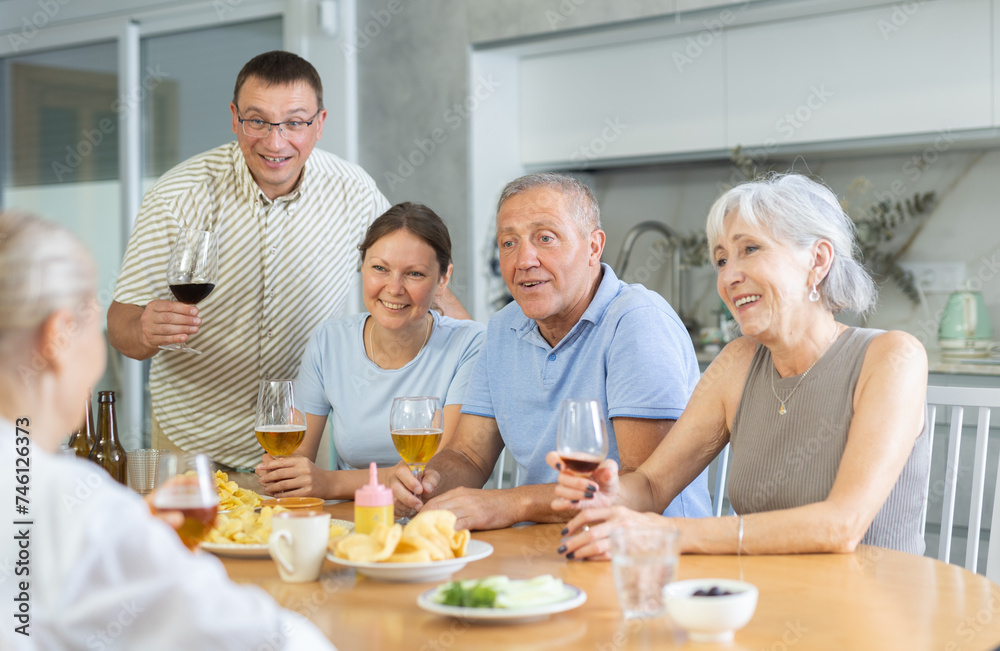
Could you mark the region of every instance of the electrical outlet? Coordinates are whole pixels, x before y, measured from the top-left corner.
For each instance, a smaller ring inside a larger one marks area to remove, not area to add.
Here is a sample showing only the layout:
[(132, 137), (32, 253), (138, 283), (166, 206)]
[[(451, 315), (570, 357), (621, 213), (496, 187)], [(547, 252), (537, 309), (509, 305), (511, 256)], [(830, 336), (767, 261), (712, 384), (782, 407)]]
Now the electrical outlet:
[(914, 284), (926, 293), (933, 292), (941, 292), (946, 293), (954, 291), (959, 288), (966, 279), (966, 264), (962, 262), (899, 262), (900, 267), (914, 275)]

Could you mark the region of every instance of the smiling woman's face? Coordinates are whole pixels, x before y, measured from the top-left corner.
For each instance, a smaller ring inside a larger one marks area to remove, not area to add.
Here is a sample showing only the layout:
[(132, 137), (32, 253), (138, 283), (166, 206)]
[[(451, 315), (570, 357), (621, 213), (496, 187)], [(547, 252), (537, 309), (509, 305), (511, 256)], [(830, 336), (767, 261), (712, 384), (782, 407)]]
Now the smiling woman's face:
[(734, 212), (726, 217), (724, 234), (712, 251), (712, 258), (717, 270), (717, 285), (718, 293), (740, 325), (743, 334), (757, 339), (770, 333), (780, 335), (782, 326), (796, 310), (808, 305), (810, 258), (809, 252), (792, 248), (777, 239), (762, 226), (752, 226), (740, 219), (738, 213)]
[(420, 237), (402, 227), (380, 238), (367, 251), (362, 266), (363, 298), (367, 310), (384, 329), (402, 331), (421, 324), (428, 312), (438, 289), (447, 283), (447, 277), (440, 274), (440, 266), (434, 248)]

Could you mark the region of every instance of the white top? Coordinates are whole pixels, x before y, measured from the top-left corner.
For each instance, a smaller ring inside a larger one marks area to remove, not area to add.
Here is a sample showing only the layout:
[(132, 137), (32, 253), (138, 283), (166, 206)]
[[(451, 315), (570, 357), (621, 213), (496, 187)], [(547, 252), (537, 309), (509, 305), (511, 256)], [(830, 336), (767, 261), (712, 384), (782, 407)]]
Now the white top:
[(443, 406), (463, 403), (467, 384), (485, 335), (485, 325), (474, 321), (454, 319), (431, 311), (434, 321), (430, 338), (415, 358), (400, 369), (381, 369), (368, 358), (364, 346), (363, 335), (367, 312), (327, 321), (319, 326), (307, 345), (295, 386), (296, 400), (308, 414), (332, 416), (333, 443), (338, 455), (337, 469), (367, 468), (371, 460), (382, 466), (395, 465), (401, 459), (392, 442), (389, 429), (389, 414), (393, 398), (400, 396), (437, 396)]
[(262, 451), (253, 434), (254, 410), (260, 379), (294, 377), (307, 339), (319, 322), (342, 314), (350, 283), (357, 273), (358, 245), (370, 223), (390, 206), (362, 168), (315, 148), (305, 164), (302, 181), (293, 192), (270, 201), (253, 180), (236, 141), (191, 158), (164, 174), (145, 195), (131, 235), (113, 297), (115, 301), (142, 306), (155, 299), (174, 300), (166, 281), (166, 269), (172, 244), (181, 226), (213, 231), (218, 234), (219, 267), (215, 290), (197, 306), (203, 324), (188, 344), (204, 354), (200, 355), (161, 351), (152, 358), (149, 382), (154, 417), (167, 438), (187, 451), (208, 453), (215, 460), (240, 469), (257, 465)]
[[(91, 462), (46, 453), (33, 445), (23, 450), (23, 441), (16, 441), (15, 425), (0, 418), (0, 481), (2, 534), (0, 546), (0, 600), (6, 606), (0, 633), (0, 650), (74, 649), (173, 650), (218, 649), (246, 650), (264, 648), (333, 650), (329, 641), (306, 619), (277, 605), (261, 588), (234, 584), (219, 561), (207, 552), (190, 553), (181, 543), (175, 531), (151, 515), (144, 501)], [(11, 614), (23, 603), (28, 604), (28, 637), (14, 630), (23, 624)], [(30, 481), (21, 493), (16, 492), (16, 464), (30, 468)], [(21, 592), (27, 592), (27, 602), (14, 601)], [(17, 513), (18, 506), (26, 506), (28, 513)], [(28, 453), (25, 463), (17, 449)]]

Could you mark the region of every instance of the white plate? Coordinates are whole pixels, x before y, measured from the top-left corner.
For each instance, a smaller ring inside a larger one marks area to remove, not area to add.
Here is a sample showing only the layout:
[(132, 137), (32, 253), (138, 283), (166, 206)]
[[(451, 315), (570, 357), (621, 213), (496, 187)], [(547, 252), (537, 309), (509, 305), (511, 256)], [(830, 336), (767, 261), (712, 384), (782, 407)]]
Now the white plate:
[[(267, 544), (216, 543), (204, 542), (200, 544), (200, 548), (211, 553), (221, 556), (240, 558), (270, 558)], [(350, 532), (354, 530), (354, 523), (348, 521), (336, 519), (331, 519), (331, 525), (339, 525), (345, 528)]]
[(493, 553), (493, 546), (483, 541), (472, 539), (468, 543), (465, 557), (421, 563), (358, 562), (336, 557), (332, 552), (327, 554), (328, 559), (338, 564), (354, 568), (357, 573), (378, 580), (396, 582), (425, 582), (445, 579), (464, 567), (467, 563), (487, 557)]
[(268, 546), (264, 544), (215, 543), (202, 542), (199, 547), (204, 550), (220, 556), (243, 558), (269, 558)]
[(573, 609), (585, 603), (587, 596), (585, 592), (569, 584), (564, 584), (573, 594), (565, 600), (549, 604), (531, 606), (523, 609), (505, 608), (475, 608), (444, 605), (433, 601), (433, 596), (438, 588), (431, 589), (418, 596), (417, 605), (427, 611), (468, 621), (472, 623), (517, 624), (543, 620), (553, 614)]

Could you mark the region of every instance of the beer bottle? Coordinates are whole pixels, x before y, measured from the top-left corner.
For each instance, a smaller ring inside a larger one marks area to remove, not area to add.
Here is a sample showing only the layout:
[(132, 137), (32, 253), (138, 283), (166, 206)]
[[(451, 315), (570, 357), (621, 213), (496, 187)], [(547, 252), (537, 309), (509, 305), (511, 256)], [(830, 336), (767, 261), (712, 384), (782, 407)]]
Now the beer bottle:
[(124, 485), (127, 485), (126, 454), (118, 439), (117, 423), (115, 413), (115, 396), (113, 391), (100, 391), (99, 396), (99, 404), (97, 434), (97, 440), (89, 456), (90, 460), (94, 461), (104, 468), (113, 478)]
[(85, 418), (79, 429), (71, 435), (69, 442), (69, 446), (74, 449), (77, 457), (87, 459), (96, 442), (91, 398), (89, 395), (85, 407)]

